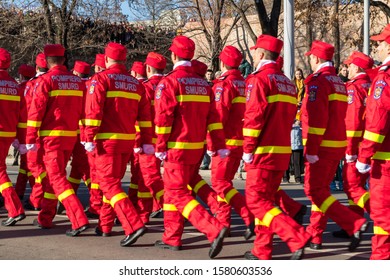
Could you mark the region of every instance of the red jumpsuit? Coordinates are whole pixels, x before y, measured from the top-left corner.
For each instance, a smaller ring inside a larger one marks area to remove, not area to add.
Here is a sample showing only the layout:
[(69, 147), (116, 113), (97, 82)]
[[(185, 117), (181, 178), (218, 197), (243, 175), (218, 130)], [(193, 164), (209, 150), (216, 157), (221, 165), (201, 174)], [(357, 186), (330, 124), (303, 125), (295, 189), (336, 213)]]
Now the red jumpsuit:
[(252, 254), (260, 259), (271, 259), (273, 234), (276, 233), (282, 240), (286, 242), (292, 253), (304, 247), (310, 238), (310, 235), (306, 233), (303, 227), (298, 224), (290, 217), (279, 209), (275, 201), (275, 195), (279, 187), (284, 171), (288, 168), (291, 152), (290, 132), (296, 111), (297, 98), (295, 87), (291, 82), (280, 70), (276, 63), (271, 62), (265, 64), (256, 72), (247, 79), (246, 90), (247, 101), (243, 127), (244, 145), (244, 153), (250, 153), (254, 154), (252, 163), (246, 164), (247, 176), (245, 195), (248, 207), (255, 216), (255, 226), (256, 237)]
[(311, 235), (313, 244), (322, 244), (322, 234), (325, 229), (328, 217), (330, 218), (346, 231), (350, 235), (359, 230), (366, 220), (342, 204), (335, 198), (331, 195), (329, 186), (334, 176), (337, 166), (344, 155), (347, 144), (346, 138), (345, 117), (347, 106), (347, 95), (345, 85), (337, 75), (333, 66), (327, 66), (322, 68), (314, 74), (310, 75), (305, 81), (307, 94), (305, 95), (302, 106), (302, 113), (301, 117), (302, 121), (304, 151), (305, 155), (317, 155), (320, 159), (313, 164), (306, 162), (304, 191), (312, 203), (312, 211), (310, 219), (310, 224), (307, 228), (307, 232)]
[(21, 127), (17, 127), (19, 123), (25, 123), (26, 121), (25, 111), (21, 111), (22, 93), (17, 83), (9, 74), (6, 70), (0, 70), (0, 111), (2, 112), (2, 116), (0, 119), (0, 192), (4, 199), (4, 206), (8, 212), (8, 216), (13, 218), (25, 213), (19, 198), (6, 172), (6, 158), (8, 154), (9, 147), (17, 136), (20, 144), (25, 143), (25, 129)]
[[(245, 81), (239, 70), (233, 69), (225, 72), (221, 77), (214, 81), (213, 91), (215, 96), (216, 107), (223, 125), (226, 139), (226, 145), (230, 152), (230, 156), (224, 159), (220, 159), (220, 157), (213, 157), (211, 172), (211, 182), (213, 189), (217, 192), (218, 196), (225, 200), (229, 205), (233, 206), (235, 210), (243, 219), (245, 223), (248, 227), (254, 218), (246, 205), (245, 197), (238, 192), (233, 186), (232, 180), (234, 179), (235, 174), (239, 167), (243, 152), (243, 133), (242, 131), (246, 100), (245, 95)], [(229, 214), (228, 226), (230, 226), (230, 216)], [(209, 150), (213, 150), (211, 147)]]
[[(359, 146), (363, 138), (365, 115), (365, 105), (367, 96), (371, 83), (369, 76), (364, 73), (360, 73), (350, 81), (346, 83), (348, 98), (348, 107), (345, 120), (347, 135), (347, 142), (346, 155), (358, 155)], [(344, 190), (347, 195), (349, 200), (350, 208), (357, 213), (362, 216), (364, 215), (364, 209), (370, 214), (369, 192), (364, 189), (364, 187), (369, 175), (368, 173), (364, 174), (359, 173), (355, 166), (356, 161), (350, 162), (345, 161), (343, 168), (343, 184)]]
[[(147, 102), (142, 84), (130, 75), (123, 64), (114, 64), (104, 71), (96, 74), (92, 77), (86, 100), (86, 112), (84, 133), (86, 142), (96, 142), (95, 163), (98, 183), (103, 193), (103, 205), (100, 211), (99, 228), (104, 234), (111, 231), (116, 214), (127, 236), (131, 234), (144, 226), (135, 208), (122, 188), (121, 181), (125, 173), (134, 144), (135, 136), (135, 121), (141, 118), (150, 121), (150, 112), (147, 108)], [(151, 144), (152, 138), (151, 128), (141, 128), (141, 143)]]
[(208, 213), (193, 197), (187, 187), (193, 177), (199, 173), (198, 167), (204, 152), (204, 143), (208, 127), (216, 150), (225, 148), (223, 129), (216, 111), (212, 91), (206, 80), (199, 77), (194, 73), (189, 62), (185, 62), (176, 66), (173, 71), (163, 78), (157, 87), (155, 94), (155, 120), (157, 139), (156, 152), (167, 152), (167, 157), (164, 164), (164, 225), (165, 229), (162, 241), (170, 246), (182, 246), (181, 238), (184, 226), (184, 217), (188, 219), (198, 230), (205, 234), (210, 242), (215, 240), (223, 228), (222, 224)]
[(371, 213), (370, 215), (374, 222), (374, 235), (372, 238), (372, 249), (371, 260), (383, 259), (390, 260), (390, 162), (390, 121), (389, 117), (390, 105), (390, 89), (388, 85), (390, 84), (390, 65), (388, 64), (379, 69), (377, 77), (373, 80), (370, 93), (367, 99), (365, 132), (363, 138), (364, 138), (360, 146), (358, 161), (369, 164), (371, 160), (370, 195), (370, 205)]
[(40, 137), (44, 152), (43, 158), (47, 174), (50, 184), (44, 185), (44, 197), (41, 205), (42, 209), (39, 213), (38, 218), (38, 223), (43, 227), (52, 227), (52, 222), (56, 214), (57, 198), (64, 206), (67, 214), (72, 224), (72, 229), (76, 230), (89, 224), (81, 203), (77, 197), (71, 185), (66, 178), (66, 167), (77, 138), (77, 132), (79, 120), (82, 112), (82, 102), (85, 86), (81, 79), (67, 71), (66, 67), (62, 65), (55, 65), (48, 72), (40, 77), (39, 82), (34, 88), (33, 97), (29, 111), (28, 118), (26, 144), (36, 144), (38, 137)]

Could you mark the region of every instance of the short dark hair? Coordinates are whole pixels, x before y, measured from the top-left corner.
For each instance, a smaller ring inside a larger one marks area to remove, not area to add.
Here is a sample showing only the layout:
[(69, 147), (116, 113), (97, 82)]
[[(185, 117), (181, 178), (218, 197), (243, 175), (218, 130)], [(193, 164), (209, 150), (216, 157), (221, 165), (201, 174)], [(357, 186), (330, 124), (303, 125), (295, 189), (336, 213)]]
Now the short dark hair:
[(38, 65), (38, 68), (39, 72), (47, 72), (48, 70), (48, 68), (39, 67)]
[(267, 50), (263, 49), (265, 56), (265, 58), (271, 60), (276, 61), (279, 56), (279, 53), (274, 52)]
[(46, 56), (47, 63), (52, 65), (55, 64), (53, 65), (63, 64), (65, 60), (65, 57), (63, 56), (48, 56), (47, 58)]

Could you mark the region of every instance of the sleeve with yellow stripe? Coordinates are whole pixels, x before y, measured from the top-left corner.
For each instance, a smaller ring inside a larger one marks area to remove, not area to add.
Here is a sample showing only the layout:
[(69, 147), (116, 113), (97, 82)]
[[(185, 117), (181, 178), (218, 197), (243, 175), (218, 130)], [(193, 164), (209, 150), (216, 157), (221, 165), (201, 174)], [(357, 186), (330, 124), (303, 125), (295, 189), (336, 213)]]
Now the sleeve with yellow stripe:
[(23, 144), (26, 143), (27, 122), (27, 106), (26, 101), (22, 92), (21, 97), (20, 107), (18, 123), (17, 128), (17, 137), (19, 141), (19, 143)]
[(213, 149), (213, 151), (217, 151), (220, 149), (225, 149), (226, 147), (224, 129), (223, 131), (223, 126), (221, 120), (220, 115), (217, 110), (216, 105), (214, 94), (210, 87), (210, 110), (208, 115), (207, 124), (207, 128), (209, 136), (211, 140), (211, 145)]
[(145, 89), (143, 85), (140, 85), (141, 89), (141, 98), (139, 103), (138, 116), (137, 121), (138, 119), (138, 124), (140, 131), (140, 145), (145, 144), (152, 144), (153, 133), (152, 128), (152, 121), (151, 104), (146, 95)]
[(390, 126), (390, 117), (389, 113), (390, 109), (390, 87), (386, 85), (382, 89), (381, 95), (377, 98), (373, 97), (375, 96), (374, 92), (380, 89), (375, 89), (375, 83), (374, 81), (371, 90), (372, 94), (368, 96), (367, 100), (366, 111), (366, 125), (362, 143), (361, 143), (359, 151), (359, 156), (358, 160), (363, 163), (369, 163), (371, 158), (380, 148), (385, 139), (389, 132)]
[(321, 83), (318, 79), (313, 79), (307, 84), (306, 91), (307, 93), (304, 98), (304, 103), (305, 108), (303, 110), (306, 120), (306, 124), (303, 130), (303, 136), (305, 148), (305, 153), (309, 155), (318, 155), (319, 149), (321, 143), (326, 130), (328, 123), (329, 115), (329, 107), (328, 96), (332, 91), (327, 83)]
[(173, 86), (170, 82), (169, 84), (167, 77), (160, 82), (156, 89), (155, 102), (155, 130), (157, 139), (156, 144), (156, 152), (163, 152), (167, 150), (167, 143), (170, 136), (172, 130), (172, 126), (174, 119), (174, 115), (175, 109), (178, 103), (176, 97)]
[(38, 139), (38, 132), (41, 126), (44, 115), (45, 115), (47, 104), (49, 97), (49, 88), (48, 84), (43, 81), (42, 80), (39, 84), (35, 85), (33, 92), (33, 97), (27, 117), (27, 125), (26, 140), (26, 144), (35, 144)]
[(85, 108), (85, 115), (84, 123), (85, 125), (84, 132), (85, 142), (92, 142), (100, 127), (103, 115), (104, 106), (106, 99), (107, 86), (106, 83), (98, 73), (91, 79), (91, 84), (86, 95)]
[(266, 99), (267, 93), (267, 89), (269, 92), (269, 86), (267, 85), (257, 77), (254, 76), (247, 80), (246, 85), (246, 93), (247, 99), (246, 104), (246, 108), (244, 116), (243, 132), (244, 140), (243, 148), (245, 153), (253, 153), (257, 146), (258, 140), (265, 122), (264, 115), (267, 105), (268, 104)]

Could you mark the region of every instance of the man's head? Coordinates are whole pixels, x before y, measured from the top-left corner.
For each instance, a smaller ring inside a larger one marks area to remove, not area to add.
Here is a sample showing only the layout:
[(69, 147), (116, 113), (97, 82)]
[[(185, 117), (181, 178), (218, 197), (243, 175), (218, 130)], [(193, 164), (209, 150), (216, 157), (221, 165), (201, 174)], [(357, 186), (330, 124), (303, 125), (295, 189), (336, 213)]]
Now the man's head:
[(390, 54), (390, 24), (388, 24), (382, 31), (380, 34), (371, 37), (370, 39), (378, 42), (378, 46), (376, 48), (376, 52), (377, 60), (381, 61), (382, 63)]
[(2, 69), (7, 70), (10, 66), (11, 61), (11, 57), (10, 53), (6, 50), (2, 48), (0, 48), (0, 69)]
[(223, 71), (233, 69), (237, 69), (238, 67), (241, 63), (243, 56), (242, 54), (236, 47), (232, 46), (226, 46), (221, 52), (219, 56), (219, 58), (221, 62), (221, 70)]
[(310, 65), (312, 70), (315, 72), (319, 65), (327, 61), (332, 61), (333, 56), (334, 52), (334, 46), (325, 42), (316, 40), (317, 41), (313, 41), (310, 51), (309, 51), (304, 55), (310, 57)]
[(90, 74), (90, 70), (91, 66), (86, 62), (82, 61), (77, 60), (79, 61), (75, 61), (74, 67), (73, 70), (73, 74), (80, 77), (81, 78), (88, 78), (89, 74)]
[(20, 81), (25, 81), (30, 79), (35, 76), (36, 72), (34, 67), (30, 65), (24, 64), (23, 64), (19, 66), (18, 71)]
[(130, 70), (131, 75), (136, 78), (146, 78), (146, 68), (144, 63), (140, 61), (135, 61), (132, 65), (131, 69)]
[(162, 74), (166, 66), (166, 58), (162, 55), (158, 53), (153, 52), (149, 52), (145, 61), (146, 69), (146, 74), (148, 78), (155, 74)]
[(47, 65), (49, 69), (57, 65), (63, 65), (65, 61), (65, 48), (60, 44), (49, 44), (44, 46), (44, 54), (46, 58)]
[(208, 68), (206, 64), (198, 60), (195, 59), (191, 61), (191, 65), (195, 73), (201, 77), (203, 77), (204, 78)]
[(357, 51), (353, 51), (351, 55), (344, 61), (344, 65), (348, 65), (348, 78), (351, 79), (355, 77), (358, 73), (364, 72), (369, 69), (373, 68), (374, 61), (372, 58), (365, 54), (361, 52)]
[(126, 60), (127, 52), (127, 51), (126, 47), (118, 43), (113, 42), (109, 42), (111, 43), (108, 43), (105, 49), (105, 64), (106, 68), (108, 68), (112, 65), (117, 64), (124, 64)]
[(254, 58), (254, 63), (255, 67), (257, 67), (261, 60), (271, 60), (276, 61), (280, 53), (283, 46), (283, 41), (282, 41), (275, 37), (268, 35), (261, 34), (257, 39), (256, 45), (250, 48), (251, 50), (255, 50), (255, 52), (253, 56)]
[(189, 61), (193, 58), (195, 51), (195, 45), (194, 41), (189, 38), (185, 36), (179, 35), (174, 38), (171, 45), (169, 49), (172, 53), (171, 58), (174, 64), (175, 63), (181, 60), (185, 60)]
[(48, 68), (45, 55), (44, 53), (39, 53), (36, 57), (35, 63), (36, 65), (36, 72), (42, 72), (40, 73), (47, 72)]
[(105, 55), (103, 54), (96, 54), (95, 58), (95, 62), (91, 65), (94, 66), (94, 72), (97, 73), (98, 73), (105, 70), (106, 69), (105, 60)]
[(210, 69), (208, 69), (206, 73), (206, 76), (205, 77), (208, 82), (212, 82), (213, 78), (213, 71)]

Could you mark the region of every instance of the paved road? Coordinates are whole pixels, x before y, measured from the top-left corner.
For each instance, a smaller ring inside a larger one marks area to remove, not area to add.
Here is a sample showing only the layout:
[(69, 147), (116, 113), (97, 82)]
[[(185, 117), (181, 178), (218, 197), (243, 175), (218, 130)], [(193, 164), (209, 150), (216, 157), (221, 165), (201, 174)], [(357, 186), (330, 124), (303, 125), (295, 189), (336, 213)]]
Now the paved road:
[[(120, 226), (114, 227), (114, 235), (110, 237), (98, 237), (93, 233), (98, 220), (90, 220), (91, 228), (78, 237), (73, 238), (65, 236), (65, 231), (71, 227), (66, 215), (57, 215), (54, 221), (55, 227), (49, 230), (38, 229), (32, 225), (32, 220), (36, 218), (37, 212), (27, 211), (27, 218), (12, 227), (0, 227), (0, 260), (101, 260), (123, 260), (127, 259), (150, 260), (208, 260), (209, 243), (206, 238), (189, 224), (187, 223), (183, 237), (183, 250), (176, 252), (155, 248), (153, 245), (156, 240), (161, 239), (163, 228), (163, 222), (161, 218), (152, 219), (148, 226), (149, 231), (131, 247), (123, 248), (118, 245), (124, 235)], [(356, 252), (350, 253), (347, 249), (348, 241), (331, 237), (331, 232), (338, 227), (330, 220), (324, 236), (324, 250), (316, 251), (306, 248), (305, 259), (326, 260), (353, 259), (365, 260), (369, 259), (371, 234), (367, 232), (361, 246)], [(242, 236), (245, 226), (235, 213), (232, 218), (233, 223), (231, 237), (226, 238), (223, 250), (217, 258), (221, 260), (228, 260), (243, 259), (244, 252), (251, 249), (253, 241), (245, 241)], [(286, 190), (288, 194), (302, 203), (309, 205), (309, 200), (304, 196), (302, 184), (282, 184), (282, 188)], [(279, 238), (275, 236), (273, 258), (279, 260), (289, 259), (290, 253), (286, 245)], [(88, 193), (86, 187), (80, 187), (79, 195), (84, 205), (88, 198)], [(9, 166), (9, 172), (12, 182), (16, 181), (17, 167)], [(245, 180), (235, 180), (235, 187), (242, 192), (245, 184)], [(334, 195), (344, 203), (347, 203), (345, 194), (336, 191)], [(210, 182), (210, 171), (200, 171), (206, 181)], [(122, 185), (127, 189), (130, 175), (127, 171)], [(0, 211), (0, 220), (6, 219), (7, 215), (3, 207)], [(307, 225), (309, 217), (307, 213), (305, 217), (305, 225)], [(368, 232), (372, 232), (371, 225)]]

